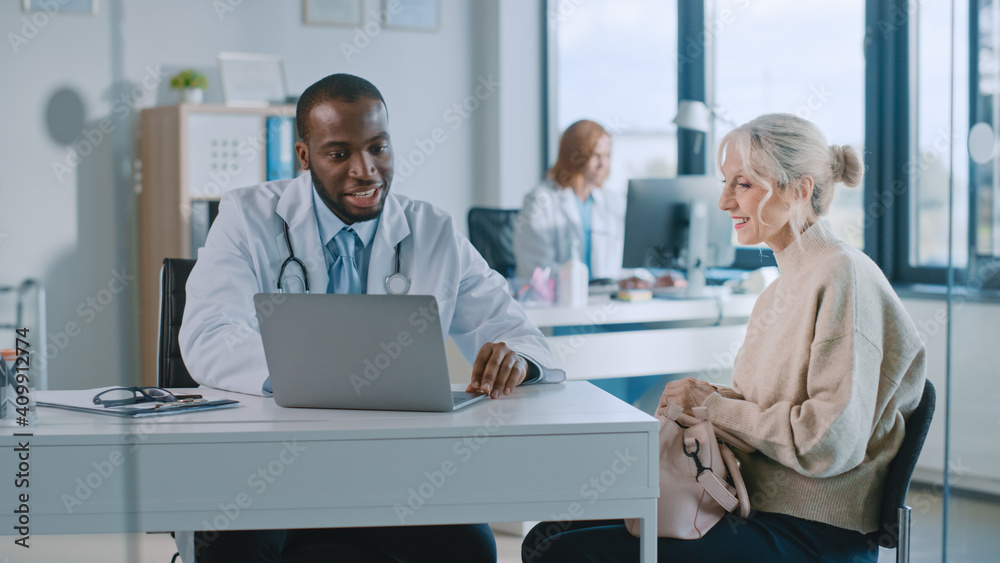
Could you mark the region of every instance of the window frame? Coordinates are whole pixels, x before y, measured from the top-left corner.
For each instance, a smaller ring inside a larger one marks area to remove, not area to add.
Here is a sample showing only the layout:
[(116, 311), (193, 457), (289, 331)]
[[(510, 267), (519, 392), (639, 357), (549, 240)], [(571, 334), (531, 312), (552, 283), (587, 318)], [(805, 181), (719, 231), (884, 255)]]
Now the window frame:
[[(911, 247), (919, 236), (911, 227), (912, 185), (907, 171), (913, 158), (920, 158), (912, 151), (918, 124), (914, 109), (919, 97), (918, 85), (910, 79), (918, 62), (917, 38), (911, 31), (910, 10), (914, 3), (905, 0), (867, 0), (866, 5), (866, 80), (865, 95), (866, 151), (871, 157), (864, 160), (868, 168), (865, 179), (865, 252), (877, 263), (892, 284), (944, 286), (948, 284), (949, 268), (945, 266), (920, 266), (910, 264)], [(970, 167), (969, 197), (969, 246), (967, 266), (951, 268), (952, 282), (962, 284), (968, 280), (968, 273), (976, 262), (974, 233), (976, 204), (972, 171)], [(970, 123), (974, 121), (978, 53), (975, 48), (977, 40), (977, 10), (969, 9), (970, 71)], [(900, 13), (906, 16), (904, 23), (898, 24)], [(880, 111), (889, 106), (893, 111)], [(895, 119), (904, 114), (907, 119)]]
[[(956, 270), (956, 283), (963, 285), (974, 283), (978, 286), (971, 289), (978, 290), (984, 288), (995, 290), (1000, 289), (1000, 259), (995, 248), (993, 256), (978, 255), (978, 220), (979, 204), (977, 174), (977, 165), (971, 158), (967, 158), (969, 183), (968, 238), (968, 267), (960, 270)], [(984, 120), (980, 114), (981, 100), (979, 93), (979, 45), (980, 41), (979, 26), (979, 0), (969, 0), (969, 18), (968, 22), (969, 48), (969, 80), (968, 84), (969, 106), (969, 126)], [(988, 272), (986, 279), (979, 279), (979, 272)], [(993, 186), (1000, 182), (1000, 178), (993, 177)], [(998, 218), (993, 217), (995, 226)], [(993, 121), (997, 121), (997, 116), (993, 116)]]
[[(910, 232), (911, 185), (907, 171), (911, 155), (911, 133), (917, 130), (911, 110), (916, 101), (917, 89), (910, 82), (916, 52), (911, 40), (909, 13), (913, 0), (866, 0), (865, 5), (865, 84), (864, 89), (866, 173), (863, 184), (864, 252), (878, 265), (892, 284), (915, 285), (947, 285), (948, 267), (912, 266), (909, 261), (911, 241), (916, 240), (917, 234)], [(556, 97), (553, 72), (558, 56), (551, 27), (545, 26), (546, 111), (548, 116), (545, 126), (546, 163), (557, 140), (553, 138)], [(678, 99), (705, 99), (707, 93), (706, 82), (714, 79), (708, 75), (707, 59), (704, 54), (677, 76)], [(685, 39), (705, 31), (705, 0), (680, 0), (678, 4), (678, 41), (682, 47)], [(972, 164), (969, 159), (969, 258), (967, 267), (953, 268), (954, 282), (961, 283), (968, 279), (968, 272), (985, 264), (976, 257), (975, 237), (977, 202)], [(977, 109), (977, 78), (978, 10), (970, 6), (969, 14), (970, 68), (970, 123), (974, 123)], [(751, 269), (775, 264), (772, 250), (740, 247), (736, 252), (735, 269)], [(693, 155), (683, 153), (682, 132), (678, 132), (678, 173), (704, 173), (705, 162), (694, 162)], [(544, 5), (547, 12), (557, 7), (559, 0), (545, 0)], [(986, 261), (994, 268), (1000, 264), (1000, 258)], [(698, 66), (698, 72), (691, 72), (692, 66)]]

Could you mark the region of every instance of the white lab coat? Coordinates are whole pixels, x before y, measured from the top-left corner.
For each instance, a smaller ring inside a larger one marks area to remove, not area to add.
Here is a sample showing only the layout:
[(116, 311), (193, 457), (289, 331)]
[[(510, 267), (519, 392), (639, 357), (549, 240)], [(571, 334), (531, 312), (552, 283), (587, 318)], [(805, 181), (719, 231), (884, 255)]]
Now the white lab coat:
[[(312, 201), (312, 181), (307, 173), (293, 180), (281, 180), (227, 192), (221, 200), (219, 212), (186, 285), (186, 303), (179, 339), (182, 356), (193, 379), (203, 385), (260, 396), (268, 374), (253, 301), (254, 293), (276, 293), (279, 269), (290, 253), (283, 235), (282, 220), (287, 221), (295, 254), (307, 267), (311, 293), (326, 293), (328, 276)], [(389, 192), (372, 245), (367, 282), (368, 294), (385, 294), (384, 280), (395, 270), (395, 245), (401, 241), (401, 270), (411, 281), (410, 294), (434, 295), (438, 299), (442, 329), (451, 336), (470, 363), (484, 343), (502, 341), (541, 368), (541, 382), (558, 382), (566, 377), (561, 370), (546, 369), (554, 363), (543, 335), (530, 323), (521, 307), (509, 296), (504, 279), (489, 267), (467, 239), (456, 230), (451, 216), (425, 202), (415, 201)], [(286, 289), (301, 291), (295, 278), (300, 275), (297, 265), (289, 264), (282, 282)], [(345, 331), (358, 319), (345, 319)]]
[[(523, 206), (516, 221), (514, 242), (517, 278), (530, 278), (535, 268), (550, 266), (553, 272), (557, 271), (559, 266), (570, 259), (574, 241), (579, 242), (579, 250), (583, 251), (583, 227), (577, 197), (571, 188), (561, 189), (551, 181), (545, 181), (525, 197)], [(620, 278), (625, 273), (622, 269), (625, 203), (623, 197), (602, 189), (594, 189), (591, 226), (591, 278)]]

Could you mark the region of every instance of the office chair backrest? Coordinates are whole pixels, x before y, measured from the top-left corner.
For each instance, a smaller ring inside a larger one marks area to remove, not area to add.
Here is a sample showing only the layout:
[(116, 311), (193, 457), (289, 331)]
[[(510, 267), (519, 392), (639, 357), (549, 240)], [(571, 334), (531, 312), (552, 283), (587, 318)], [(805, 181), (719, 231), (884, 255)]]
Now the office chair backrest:
[(904, 507), (909, 486), (916, 463), (928, 433), (935, 408), (936, 398), (935, 388), (930, 381), (926, 380), (921, 400), (906, 422), (904, 439), (897, 454), (889, 465), (880, 513), (880, 529), (869, 534), (869, 538), (882, 547), (896, 550), (899, 538), (899, 508)]
[(506, 277), (513, 277), (515, 266), (515, 260), (513, 240), (514, 236), (514, 226), (518, 211), (514, 209), (477, 208), (470, 209), (468, 216), (469, 237), (470, 241), (487, 262), (490, 267)]
[(191, 377), (182, 359), (179, 347), (178, 339), (185, 303), (185, 284), (196, 260), (168, 258), (164, 260), (161, 275), (161, 296), (158, 356), (157, 385), (161, 387), (197, 387), (198, 385)]

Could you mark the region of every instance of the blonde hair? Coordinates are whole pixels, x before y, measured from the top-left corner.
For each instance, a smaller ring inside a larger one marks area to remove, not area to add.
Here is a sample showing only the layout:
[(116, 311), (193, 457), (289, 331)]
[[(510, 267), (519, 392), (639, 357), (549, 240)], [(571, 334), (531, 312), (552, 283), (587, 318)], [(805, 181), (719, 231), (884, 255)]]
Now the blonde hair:
[(563, 134), (560, 141), (557, 161), (548, 172), (548, 176), (560, 187), (572, 187), (578, 189), (582, 187), (584, 180), (584, 171), (590, 158), (595, 152), (600, 139), (604, 137), (610, 137), (605, 129), (596, 122), (588, 120), (579, 120), (568, 127)]
[(743, 174), (755, 184), (765, 187), (769, 192), (762, 200), (758, 209), (758, 215), (774, 193), (791, 203), (796, 200), (797, 189), (803, 179), (812, 178), (813, 186), (809, 208), (793, 206), (792, 226), (800, 233), (810, 215), (821, 216), (828, 212), (834, 196), (834, 185), (839, 182), (849, 187), (859, 186), (863, 177), (863, 164), (857, 151), (848, 145), (828, 145), (825, 136), (813, 123), (792, 114), (775, 113), (760, 116), (726, 134), (721, 141), (717, 154), (717, 162), (720, 170), (728, 146), (734, 145), (739, 149), (743, 162)]

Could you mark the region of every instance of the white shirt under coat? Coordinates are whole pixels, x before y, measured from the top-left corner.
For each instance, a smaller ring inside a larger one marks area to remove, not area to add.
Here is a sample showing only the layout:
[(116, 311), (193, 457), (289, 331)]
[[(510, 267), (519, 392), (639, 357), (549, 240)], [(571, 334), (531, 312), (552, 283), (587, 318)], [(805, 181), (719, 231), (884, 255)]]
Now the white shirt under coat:
[[(552, 267), (553, 276), (560, 266), (571, 258), (574, 240), (582, 253), (584, 234), (578, 199), (573, 189), (558, 187), (554, 182), (547, 180), (538, 186), (527, 195), (516, 221), (514, 243), (516, 265), (515, 278), (530, 278), (536, 267)], [(601, 188), (591, 190), (593, 201), (591, 227), (591, 278), (622, 278), (625, 273), (622, 268), (625, 204), (624, 197)]]

